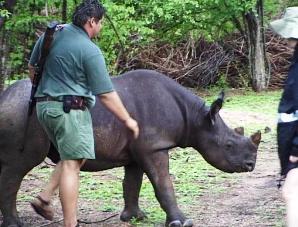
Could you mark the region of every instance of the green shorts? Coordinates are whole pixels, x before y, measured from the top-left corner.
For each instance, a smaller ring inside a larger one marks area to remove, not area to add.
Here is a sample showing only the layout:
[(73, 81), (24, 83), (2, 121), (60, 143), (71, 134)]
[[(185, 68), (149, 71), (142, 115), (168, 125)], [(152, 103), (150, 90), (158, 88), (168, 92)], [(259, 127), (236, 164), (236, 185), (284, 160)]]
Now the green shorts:
[(63, 103), (54, 101), (46, 101), (44, 102), (38, 102), (36, 106), (37, 114), (38, 119), (42, 126), (46, 132), (49, 138), (59, 152), (61, 160), (89, 159), (95, 159), (94, 142), (92, 123), (91, 115), (88, 109), (84, 111), (80, 110), (72, 110), (68, 113), (63, 112)]

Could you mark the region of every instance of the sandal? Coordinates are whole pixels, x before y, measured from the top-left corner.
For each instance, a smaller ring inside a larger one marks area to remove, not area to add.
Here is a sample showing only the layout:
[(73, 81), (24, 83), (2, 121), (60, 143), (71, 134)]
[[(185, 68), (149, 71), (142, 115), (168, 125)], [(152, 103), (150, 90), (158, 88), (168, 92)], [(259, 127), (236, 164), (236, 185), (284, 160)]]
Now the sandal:
[(37, 196), (36, 199), (35, 199), (31, 202), (30, 203), (35, 212), (44, 218), (48, 220), (52, 221), (54, 216), (54, 212), (52, 208), (50, 206), (50, 202), (48, 201), (46, 201), (39, 196)]

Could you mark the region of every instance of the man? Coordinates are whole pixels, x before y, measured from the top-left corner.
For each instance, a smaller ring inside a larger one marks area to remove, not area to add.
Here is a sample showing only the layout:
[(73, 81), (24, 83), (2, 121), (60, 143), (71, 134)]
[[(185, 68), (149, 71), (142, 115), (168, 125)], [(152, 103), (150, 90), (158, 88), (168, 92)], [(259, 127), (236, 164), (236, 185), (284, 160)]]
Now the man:
[(295, 50), (282, 96), (279, 104), (278, 113), (278, 123), (277, 127), (278, 145), (278, 150), (281, 166), (281, 175), (286, 176), (285, 183), (283, 187), (283, 195), (285, 199), (287, 207), (287, 223), (289, 227), (298, 227), (298, 217), (297, 213), (298, 209), (298, 138), (298, 44), (298, 7), (291, 7), (287, 9), (285, 14), (282, 19), (271, 22), (271, 28), (278, 34), (287, 39), (290, 47), (295, 48)]
[[(79, 181), (79, 172), (86, 159), (95, 159), (93, 131), (91, 118), (89, 110), (95, 103), (94, 95), (97, 95), (102, 103), (126, 125), (132, 132), (135, 138), (138, 138), (139, 130), (137, 122), (131, 118), (114, 89), (108, 74), (101, 50), (90, 40), (98, 35), (102, 27), (102, 23), (105, 11), (102, 5), (96, 0), (86, 0), (78, 6), (74, 12), (72, 24), (68, 24), (61, 27), (55, 32), (54, 39), (50, 48), (50, 52), (46, 60), (42, 77), (35, 96), (37, 103), (36, 107), (38, 119), (48, 135), (51, 141), (59, 152), (61, 160), (56, 166), (54, 171), (51, 176), (49, 183), (43, 191), (31, 203), (34, 210), (48, 220), (52, 220), (54, 213), (50, 205), (51, 197), (58, 187), (62, 206), (65, 227), (71, 227), (78, 226), (77, 219), (77, 208)], [(41, 37), (36, 44), (32, 53), (29, 64), (30, 76), (32, 81), (34, 73), (34, 69), (33, 65), (37, 62), (43, 37)]]

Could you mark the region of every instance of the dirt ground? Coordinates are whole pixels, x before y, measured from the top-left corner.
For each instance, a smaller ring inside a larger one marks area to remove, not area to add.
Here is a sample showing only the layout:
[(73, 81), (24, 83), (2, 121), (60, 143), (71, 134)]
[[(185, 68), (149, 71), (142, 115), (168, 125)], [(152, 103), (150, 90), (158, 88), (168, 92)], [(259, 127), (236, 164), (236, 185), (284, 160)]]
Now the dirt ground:
[[(189, 217), (193, 218), (195, 226), (206, 227), (254, 227), (277, 226), (285, 226), (284, 218), (285, 212), (284, 203), (281, 198), (281, 191), (277, 188), (277, 184), (279, 167), (276, 151), (275, 132), (272, 130), (268, 140), (263, 140), (260, 146), (256, 167), (254, 171), (250, 173), (236, 174), (237, 183), (232, 183), (228, 180), (220, 185), (224, 190), (220, 193), (215, 194), (207, 192), (199, 198), (191, 208), (191, 213), (187, 213)], [(99, 220), (111, 217), (111, 218), (100, 223), (84, 225), (82, 226), (133, 226), (119, 221), (119, 214), (97, 211), (98, 201), (93, 203), (80, 200), (80, 218), (87, 220)], [(56, 199), (53, 204), (57, 212), (54, 224), (46, 221), (45, 221), (34, 213), (27, 202), (18, 202), (17, 206), (19, 211), (19, 214), (23, 221), (34, 227), (45, 226), (61, 226), (61, 208), (58, 200)], [(274, 119), (259, 114), (243, 112), (227, 111), (222, 110), (221, 114), (226, 121), (231, 125), (237, 124), (238, 125), (243, 122), (266, 123), (270, 128), (274, 127)], [(28, 192), (34, 188), (41, 188), (42, 186), (39, 180), (30, 180), (30, 177), (22, 186), (20, 194)]]

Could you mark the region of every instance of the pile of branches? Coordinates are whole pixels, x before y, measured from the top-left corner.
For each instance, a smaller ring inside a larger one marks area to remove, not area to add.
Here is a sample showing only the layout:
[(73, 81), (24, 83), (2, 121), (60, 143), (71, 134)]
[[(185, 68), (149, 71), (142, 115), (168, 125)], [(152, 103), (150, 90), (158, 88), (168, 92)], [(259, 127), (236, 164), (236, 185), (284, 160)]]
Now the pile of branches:
[(226, 39), (222, 42), (222, 46), (223, 44), (225, 50), (229, 53), (231, 53), (232, 57), (227, 63), (228, 64), (223, 64), (220, 68), (219, 72), (220, 74), (225, 76), (226, 81), (230, 87), (236, 88), (243, 87), (247, 87), (250, 83), (249, 72), (249, 68), (248, 51), (246, 46), (245, 41), (239, 34), (234, 34)]
[(167, 44), (155, 44), (139, 50), (136, 56), (127, 61), (125, 65), (122, 63), (121, 68), (127, 71), (139, 68), (154, 69), (167, 75), (185, 86), (192, 87), (205, 87), (216, 82), (219, 76), (219, 68), (231, 60), (232, 56), (224, 50), (222, 46), (217, 43), (209, 43), (201, 39), (195, 43), (190, 40), (190, 41), (182, 43), (176, 46)]
[[(127, 59), (120, 59), (119, 66), (122, 71), (127, 71), (139, 68), (154, 69), (167, 75), (185, 86), (192, 87), (204, 87), (216, 83), (220, 77), (224, 77), (224, 79), (229, 86), (236, 88), (250, 86), (248, 51), (243, 38), (239, 34), (235, 34), (220, 42), (206, 42), (203, 38), (197, 41), (189, 40), (186, 42), (182, 42), (177, 45), (164, 44), (156, 43), (146, 47), (139, 48), (136, 55)], [(266, 49), (271, 67), (271, 73), (270, 88), (281, 88), (284, 83), (290, 63), (290, 59), (292, 55), (291, 49), (286, 46), (285, 40), (273, 35), (269, 30), (266, 34)]]
[(290, 64), (293, 53), (293, 49), (289, 48), (286, 43), (286, 40), (277, 36), (273, 35), (272, 33), (268, 32), (266, 38), (267, 38), (266, 47), (267, 56), (270, 63), (271, 69), (271, 77), (269, 87), (273, 89), (282, 88), (284, 85), (285, 79), (286, 79)]
[[(283, 87), (289, 69), (290, 63), (293, 53), (293, 49), (288, 47), (285, 39), (272, 33), (273, 31), (267, 30), (265, 34), (266, 43), (265, 44), (266, 51), (268, 62), (270, 66), (270, 70), (271, 76), (269, 86), (270, 89), (278, 89)], [(222, 66), (221, 73), (227, 72), (225, 74), (228, 82), (231, 87), (242, 87), (250, 85), (249, 68), (248, 51), (247, 47), (243, 38), (237, 34), (235, 34), (226, 40), (225, 41), (225, 49), (231, 49), (234, 57), (232, 61), (228, 64)]]

